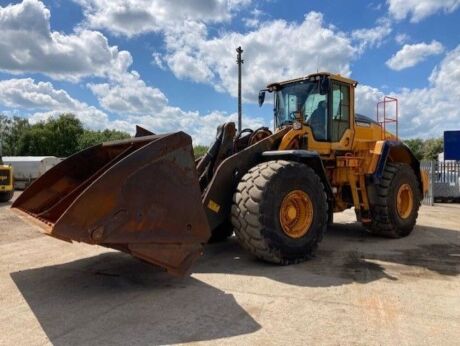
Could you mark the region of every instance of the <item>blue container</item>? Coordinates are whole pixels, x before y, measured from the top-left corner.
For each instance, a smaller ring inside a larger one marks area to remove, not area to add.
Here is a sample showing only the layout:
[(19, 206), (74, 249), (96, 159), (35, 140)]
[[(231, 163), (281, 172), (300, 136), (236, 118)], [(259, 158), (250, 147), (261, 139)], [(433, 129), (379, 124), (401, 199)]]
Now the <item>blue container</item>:
[(460, 131), (445, 131), (444, 134), (444, 160), (460, 160)]

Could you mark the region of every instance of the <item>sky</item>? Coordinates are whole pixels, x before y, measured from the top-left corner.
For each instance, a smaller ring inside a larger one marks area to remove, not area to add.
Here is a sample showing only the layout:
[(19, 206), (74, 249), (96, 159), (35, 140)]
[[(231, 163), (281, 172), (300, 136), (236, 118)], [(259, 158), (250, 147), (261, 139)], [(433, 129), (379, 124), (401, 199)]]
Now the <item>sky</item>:
[(235, 48), (243, 47), (243, 127), (271, 126), (273, 114), (270, 96), (260, 109), (257, 104), (257, 92), (269, 83), (303, 76), (318, 71), (337, 73), (359, 81), (356, 91), (356, 111), (375, 118), (376, 104), (385, 94), (399, 99), (399, 133), (402, 138), (425, 138), (442, 136), (444, 130), (460, 130), (460, 0), (388, 0), (384, 1), (334, 0), (48, 0), (0, 1), (0, 113), (28, 117), (32, 123), (66, 112), (72, 112), (90, 129), (115, 129), (133, 133), (136, 123), (156, 133), (184, 131), (191, 135), (195, 144), (209, 144), (214, 137), (217, 125), (236, 119), (237, 103), (237, 69)]

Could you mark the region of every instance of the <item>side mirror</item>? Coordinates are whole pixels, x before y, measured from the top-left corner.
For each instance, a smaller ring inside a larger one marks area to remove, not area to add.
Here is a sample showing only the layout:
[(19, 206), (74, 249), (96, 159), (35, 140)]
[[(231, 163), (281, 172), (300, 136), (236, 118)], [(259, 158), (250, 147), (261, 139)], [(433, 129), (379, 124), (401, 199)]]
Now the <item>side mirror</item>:
[(323, 76), (319, 82), (320, 83), (319, 87), (320, 95), (326, 95), (329, 91), (330, 87), (330, 83), (329, 78)]
[(265, 91), (261, 90), (260, 92), (259, 90), (258, 101), (259, 106), (260, 108), (263, 104), (265, 99)]

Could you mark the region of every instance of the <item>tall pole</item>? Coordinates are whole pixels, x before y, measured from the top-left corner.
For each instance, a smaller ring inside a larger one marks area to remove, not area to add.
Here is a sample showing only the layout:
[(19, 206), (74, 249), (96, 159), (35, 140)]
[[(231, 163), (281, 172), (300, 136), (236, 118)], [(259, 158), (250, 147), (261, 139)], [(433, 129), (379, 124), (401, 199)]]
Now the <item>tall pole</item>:
[(244, 61), (241, 57), (243, 51), (241, 47), (241, 46), (236, 49), (237, 54), (238, 74), (238, 133), (240, 133), (242, 129), (242, 103), (241, 98), (242, 100), (241, 91), (241, 66), (244, 62)]
[(2, 155), (3, 153), (3, 132), (0, 138), (0, 165), (3, 165)]

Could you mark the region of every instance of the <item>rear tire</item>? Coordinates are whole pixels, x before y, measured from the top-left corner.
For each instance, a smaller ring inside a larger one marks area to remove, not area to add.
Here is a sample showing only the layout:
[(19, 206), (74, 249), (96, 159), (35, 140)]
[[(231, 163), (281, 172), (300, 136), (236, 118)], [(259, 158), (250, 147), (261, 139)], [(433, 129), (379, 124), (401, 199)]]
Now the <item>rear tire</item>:
[[(375, 195), (370, 205), (371, 209), (372, 221), (365, 225), (370, 233), (392, 238), (398, 238), (408, 236), (412, 231), (416, 223), (421, 200), (421, 194), (418, 180), (413, 170), (409, 165), (400, 163), (387, 163), (382, 177), (378, 185), (375, 186)], [(398, 196), (400, 201), (398, 204)]]
[(0, 202), (7, 202), (11, 200), (14, 194), (14, 191), (9, 191), (7, 192), (0, 192)]
[[(237, 187), (233, 200), (232, 213), (232, 222), (236, 236), (243, 247), (259, 258), (272, 263), (284, 264), (298, 263), (311, 257), (322, 239), (327, 226), (328, 216), (328, 206), (324, 187), (320, 179), (313, 169), (304, 164), (280, 160), (262, 163), (250, 169), (248, 173), (244, 175)], [(281, 213), (285, 209), (287, 197), (296, 195), (305, 196), (298, 205), (288, 205), (295, 209), (290, 216), (294, 225), (300, 225), (300, 232), (287, 234), (286, 215)], [(298, 223), (298, 220), (306, 219), (307, 223)], [(309, 201), (308, 203), (302, 205), (303, 201)], [(308, 209), (307, 213), (301, 212)]]

